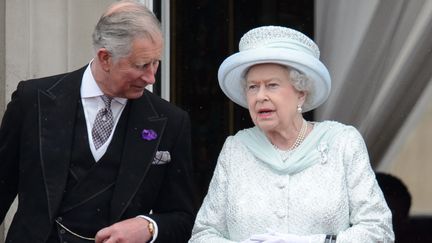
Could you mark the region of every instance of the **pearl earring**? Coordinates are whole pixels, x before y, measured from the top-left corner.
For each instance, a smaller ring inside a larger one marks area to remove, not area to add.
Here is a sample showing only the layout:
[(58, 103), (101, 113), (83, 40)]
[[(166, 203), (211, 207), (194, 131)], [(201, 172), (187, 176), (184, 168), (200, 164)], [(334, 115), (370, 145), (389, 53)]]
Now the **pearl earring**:
[(297, 111), (298, 113), (302, 113), (302, 108), (300, 104), (298, 105), (297, 106)]

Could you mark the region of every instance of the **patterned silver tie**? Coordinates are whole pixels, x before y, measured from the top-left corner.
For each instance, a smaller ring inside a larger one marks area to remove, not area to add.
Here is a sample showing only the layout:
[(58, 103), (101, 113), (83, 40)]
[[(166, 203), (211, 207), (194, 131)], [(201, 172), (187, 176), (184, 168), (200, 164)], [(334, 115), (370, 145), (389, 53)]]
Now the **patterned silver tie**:
[(113, 128), (114, 123), (113, 116), (111, 108), (111, 104), (112, 98), (104, 95), (101, 97), (104, 103), (105, 103), (105, 107), (99, 110), (97, 114), (93, 125), (92, 132), (92, 136), (95, 147), (98, 149), (106, 142), (110, 135)]

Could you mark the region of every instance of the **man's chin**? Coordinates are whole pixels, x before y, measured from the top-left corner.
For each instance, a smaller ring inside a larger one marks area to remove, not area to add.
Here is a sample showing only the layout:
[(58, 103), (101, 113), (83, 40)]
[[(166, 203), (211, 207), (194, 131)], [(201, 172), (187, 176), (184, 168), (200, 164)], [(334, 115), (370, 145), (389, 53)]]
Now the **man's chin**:
[(145, 90), (142, 90), (140, 91), (127, 93), (125, 98), (130, 99), (137, 99), (141, 97), (143, 95), (144, 91)]

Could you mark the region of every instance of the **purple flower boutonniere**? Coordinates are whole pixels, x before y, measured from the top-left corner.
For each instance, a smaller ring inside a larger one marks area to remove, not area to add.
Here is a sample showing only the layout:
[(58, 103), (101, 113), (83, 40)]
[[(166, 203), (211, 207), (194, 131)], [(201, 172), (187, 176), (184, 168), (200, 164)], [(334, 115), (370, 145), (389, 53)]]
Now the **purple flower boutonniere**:
[(157, 134), (154, 130), (150, 129), (143, 129), (143, 131), (141, 133), (141, 138), (144, 140), (150, 141), (156, 139), (158, 135)]

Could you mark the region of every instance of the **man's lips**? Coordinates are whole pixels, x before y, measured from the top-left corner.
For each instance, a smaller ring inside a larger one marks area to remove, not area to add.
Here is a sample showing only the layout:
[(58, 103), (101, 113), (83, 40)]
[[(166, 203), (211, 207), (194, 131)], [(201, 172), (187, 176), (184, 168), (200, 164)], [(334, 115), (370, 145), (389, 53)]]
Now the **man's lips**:
[(145, 85), (131, 85), (132, 88), (137, 89), (143, 89), (147, 86)]

